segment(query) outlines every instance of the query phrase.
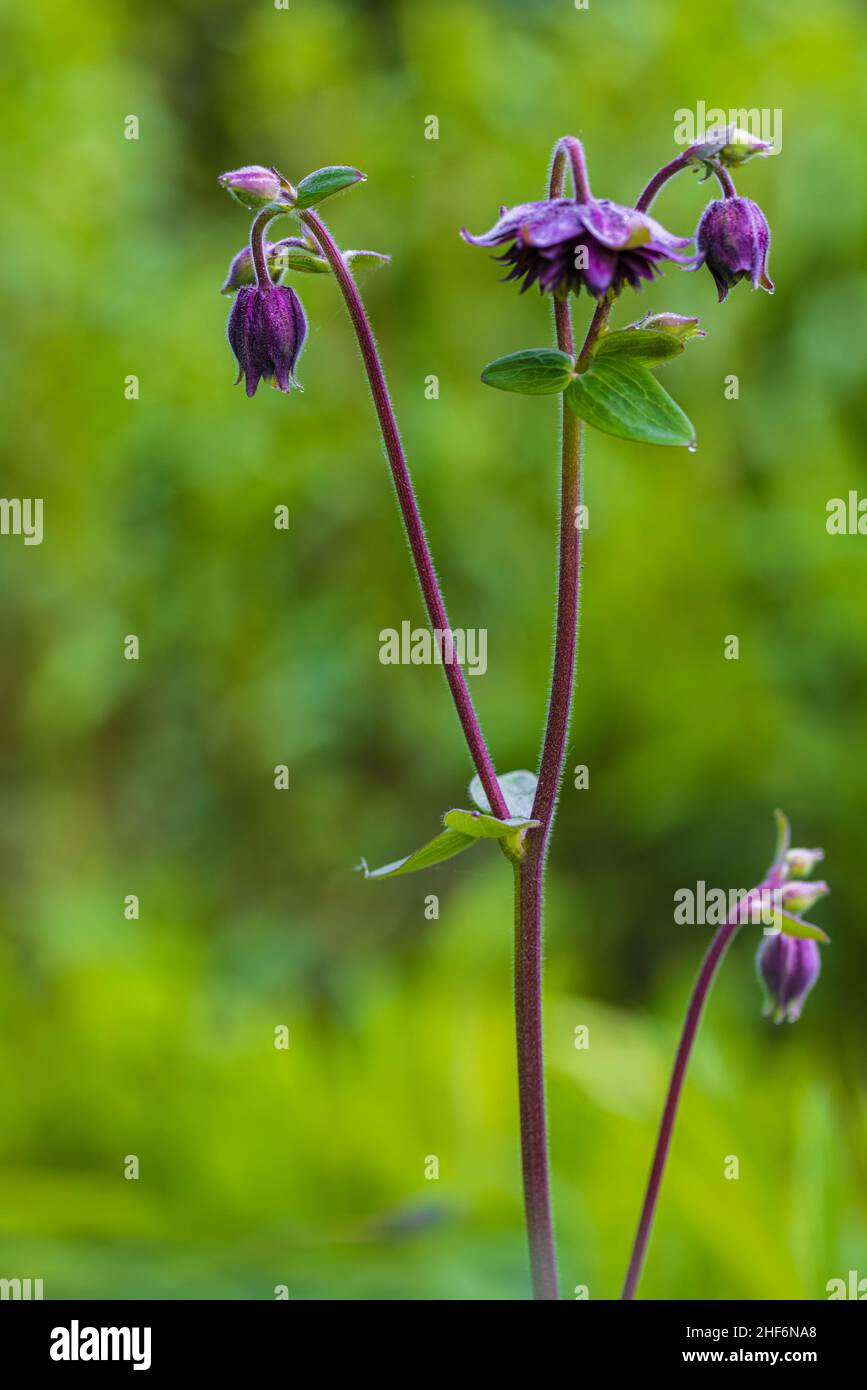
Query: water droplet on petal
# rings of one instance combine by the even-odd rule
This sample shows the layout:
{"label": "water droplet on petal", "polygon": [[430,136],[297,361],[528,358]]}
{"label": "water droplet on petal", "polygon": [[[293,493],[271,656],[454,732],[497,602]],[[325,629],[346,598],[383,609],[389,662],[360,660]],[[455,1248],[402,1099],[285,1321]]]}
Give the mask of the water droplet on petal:
{"label": "water droplet on petal", "polygon": [[694,440],[687,445],[687,451],[694,454],[697,450],[697,442]]}

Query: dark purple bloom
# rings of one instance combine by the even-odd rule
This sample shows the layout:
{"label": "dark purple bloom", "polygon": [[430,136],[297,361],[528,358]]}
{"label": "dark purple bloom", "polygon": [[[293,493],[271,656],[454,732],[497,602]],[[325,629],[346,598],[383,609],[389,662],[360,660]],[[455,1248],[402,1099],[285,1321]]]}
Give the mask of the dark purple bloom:
{"label": "dark purple bloom", "polygon": [[648,215],[606,200],[590,199],[584,202],[561,198],[505,208],[497,224],[487,233],[475,238],[464,229],[461,236],[472,244],[487,247],[511,244],[499,259],[510,268],[507,280],[523,279],[522,292],[537,282],[542,292],[551,291],[563,297],[572,289],[577,294],[583,284],[596,299],[612,288],[617,292],[625,281],[638,290],[642,280],[652,280],[662,261],[671,260],[689,264],[693,258],[679,255],[677,249],[688,245],[691,238],[676,238]]}
{"label": "dark purple bloom", "polygon": [[239,364],[238,381],[244,376],[247,396],[255,395],[260,378],[271,382],[284,393],[298,385],[294,375],[294,369],[306,336],[307,326],[304,310],[294,290],[287,286],[272,285],[264,290],[254,286],[243,286],[239,289],[228,320],[228,338]]}
{"label": "dark purple bloom", "polygon": [[765,987],[767,995],[765,1012],[773,1015],[775,1022],[781,1022],[785,1017],[790,1022],[796,1021],[800,1015],[804,1000],[818,978],[821,966],[819,947],[815,940],[780,934],[765,937],[759,947],[756,962],[759,976]]}
{"label": "dark purple bloom", "polygon": [[771,294],[775,290],[766,268],[770,239],[768,223],[757,204],[742,196],[711,202],[701,217],[696,234],[698,254],[694,269],[706,263],[716,283],[720,302],[725,299],[730,288],[741,279],[750,278],[754,290],[760,286]]}

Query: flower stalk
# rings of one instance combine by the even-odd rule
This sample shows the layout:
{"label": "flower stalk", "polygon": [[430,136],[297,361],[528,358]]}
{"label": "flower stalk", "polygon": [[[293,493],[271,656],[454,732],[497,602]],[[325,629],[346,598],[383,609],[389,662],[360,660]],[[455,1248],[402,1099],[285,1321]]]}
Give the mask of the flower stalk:
{"label": "flower stalk", "polygon": [[[424,529],[379,355],[362,300],[350,270],[321,218],[309,208],[301,217],[320,247],[333,272],[346,304],[362,356],[418,580],[432,628],[442,631],[451,630]],[[509,814],[475,711],[463,671],[458,662],[444,662],[444,670],[468,748],[494,815],[501,819],[508,818]]]}
{"label": "flower stalk", "polygon": [[[542,1024],[542,938],[546,858],[561,785],[574,693],[580,608],[582,452],[585,425],[636,443],[695,447],[693,425],[653,376],[653,369],[684,350],[686,339],[705,336],[696,319],[673,313],[650,315],[618,332],[607,331],[612,306],[626,285],[638,290],[673,262],[691,270],[706,263],[723,297],[740,278],[772,291],[766,270],[769,230],[760,208],[737,195],[728,168],[770,148],[734,127],[720,127],[662,167],[646,185],[634,208],[592,196],[582,142],[568,135],[554,146],[546,200],[502,209],[497,223],[481,236],[461,233],[470,244],[498,249],[509,279],[551,294],[556,347],[511,353],[486,367],[481,379],[489,385],[533,395],[561,393],[561,426],[557,592],[554,652],[539,771],[496,775],[459,661],[444,660],[445,676],[478,778],[469,789],[477,811],[452,810],[443,816],[444,831],[419,851],[365,875],[377,879],[430,866],[494,837],[514,867],[514,991],[523,1190],[534,1297],[545,1301],[559,1298],[551,1206]],[[250,165],[221,176],[220,182],[238,201],[255,212],[248,246],[232,260],[223,292],[236,294],[227,332],[250,396],[263,379],[288,392],[306,333],[306,317],[294,290],[279,282],[285,270],[334,273],[358,342],[415,569],[431,626],[437,633],[452,634],[376,344],[350,265],[386,261],[379,253],[341,251],[313,205],[364,179],[356,168],[340,165],[317,170],[293,186],[276,169]],[[712,941],[693,991],[671,1080],[623,1297],[634,1297],[648,1242],[688,1062],[711,983],[745,910],[743,902]],[[693,238],[675,236],[646,213],[667,180],[690,166],[702,166],[719,181],[724,200],[710,204],[698,226],[698,256],[682,254]],[[798,947],[763,951],[759,966],[779,1017],[795,1018],[819,968],[803,940]],[[803,883],[779,916],[797,924],[796,938],[818,935],[793,915],[827,886]],[[300,219],[304,236],[269,246],[264,233],[272,218],[289,212]],[[577,355],[570,304],[581,292],[595,299],[594,312]],[[763,882],[748,898],[780,885],[797,870],[785,861],[786,844]],[[811,864],[819,851],[798,850],[800,866]],[[571,174],[572,198],[563,197],[566,170]]]}
{"label": "flower stalk", "polygon": [[[827,883],[793,884],[785,880],[802,869],[807,872],[821,851],[789,850],[789,825],[782,813],[777,811],[778,839],[776,855],[762,882],[747,894],[716,932],[702,962],[689,1001],[666,1096],[645,1194],[621,1298],[624,1302],[634,1300],[644,1265],[687,1070],[708,996],[723,959],[740,926],[745,922],[770,921],[770,935],[763,935],[756,962],[769,990],[778,990],[776,1021],[787,1015],[792,1022],[798,1018],[803,1000],[819,973],[817,938],[827,940],[823,932],[803,922],[796,914],[810,906],[828,891]],[[761,969],[769,948],[773,950],[774,964]],[[788,976],[793,963],[799,978]],[[782,947],[783,970],[777,958]]]}

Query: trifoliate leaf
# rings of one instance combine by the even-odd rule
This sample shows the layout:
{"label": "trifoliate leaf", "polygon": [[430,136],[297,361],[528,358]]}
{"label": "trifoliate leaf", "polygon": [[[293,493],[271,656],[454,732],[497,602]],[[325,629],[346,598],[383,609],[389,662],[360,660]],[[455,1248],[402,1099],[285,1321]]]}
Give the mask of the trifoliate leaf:
{"label": "trifoliate leaf", "polygon": [[633,441],[668,446],[694,446],[695,432],[688,418],[647,368],[636,362],[613,356],[593,359],[587,371],[573,379],[564,394],[566,405],[582,420],[601,431]]}

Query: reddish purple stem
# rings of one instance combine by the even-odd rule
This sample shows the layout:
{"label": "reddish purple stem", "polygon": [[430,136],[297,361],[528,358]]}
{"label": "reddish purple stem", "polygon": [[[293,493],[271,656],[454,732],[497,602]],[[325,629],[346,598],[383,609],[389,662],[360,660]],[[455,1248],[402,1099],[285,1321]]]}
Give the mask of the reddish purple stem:
{"label": "reddish purple stem", "polygon": [[633,1300],[642,1272],[677,1114],[678,1106],[689,1061],[705,1005],[716,973],[730,943],[743,921],[747,919],[753,900],[767,891],[773,891],[781,882],[778,866],[775,862],[762,883],[743,899],[734,913],[718,929],[705,955],[692,991],[667,1093],[643,1205],[621,1299]]}
{"label": "reddish purple stem", "polygon": [[[524,858],[515,866],[515,1002],[523,1182],[534,1297],[545,1301],[559,1298],[551,1207],[545,1097],[542,1022],[542,946],[545,861],[562,774],[572,703],[576,658],[580,576],[580,531],[576,524],[581,495],[581,424],[563,402],[562,427],[558,582],[556,628],[551,687],[533,816],[541,825],[526,834]],[[576,195],[581,201],[591,197],[582,147],[574,137],[564,137],[555,148],[549,184],[549,198],[561,197],[566,160],[570,166]],[[557,348],[573,356],[574,344],[569,302],[562,299],[553,301]]]}
{"label": "reddish purple stem", "polygon": [[[637,200],[636,209],[641,212],[647,211],[659,191],[668,180],[691,164],[692,160],[691,150],[687,150],[659,170],[648,183]],[[715,175],[726,198],[736,196],[736,190],[733,181],[725,168],[714,159],[711,163]]]}
{"label": "reddish purple stem", "polygon": [[[303,213],[303,220],[313,233],[333,271],[346,303],[361,351],[406,532],[431,626],[438,631],[451,631],[423,526],[376,345],[359,293],[344,258],[318,215],[309,209]],[[504,820],[510,813],[498,783],[492,761],[482,734],[461,666],[456,661],[444,662],[444,670],[469,750],[494,815]]]}

